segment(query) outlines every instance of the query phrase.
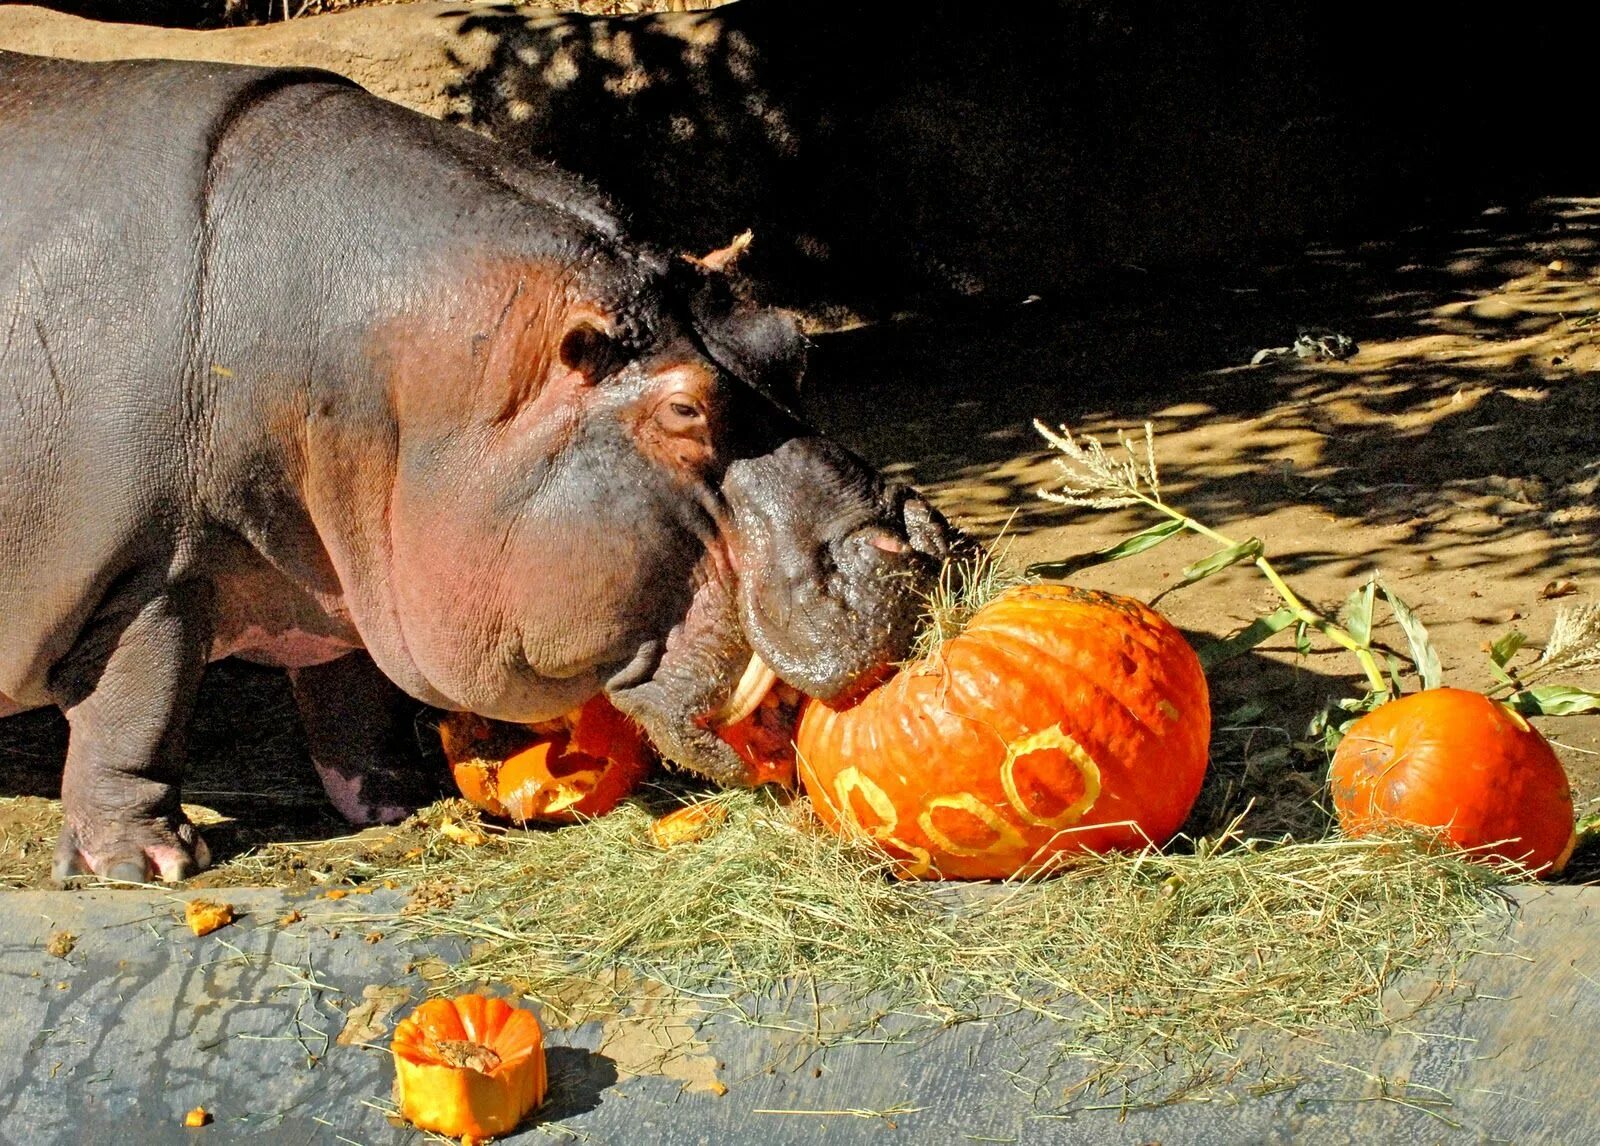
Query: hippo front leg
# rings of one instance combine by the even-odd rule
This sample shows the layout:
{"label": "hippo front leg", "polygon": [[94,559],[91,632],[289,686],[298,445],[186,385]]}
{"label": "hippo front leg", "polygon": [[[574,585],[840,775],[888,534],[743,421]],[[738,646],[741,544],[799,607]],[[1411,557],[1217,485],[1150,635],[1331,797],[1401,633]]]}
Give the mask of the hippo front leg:
{"label": "hippo front leg", "polygon": [[358,651],[323,664],[289,670],[289,675],[314,764],[332,804],[354,825],[393,824],[442,794],[425,769],[413,735],[418,705],[382,674],[368,654]]}
{"label": "hippo front leg", "polygon": [[49,688],[70,723],[70,738],[62,785],[64,823],[51,870],[58,881],[88,872],[119,881],[146,882],[153,872],[168,882],[183,879],[208,865],[210,851],[179,807],[188,726],[207,659],[210,636],[210,587],[195,582],[168,588],[155,597],[114,599],[104,606],[67,657],[52,671]]}
{"label": "hippo front leg", "polygon": [[712,579],[697,590],[685,621],[671,632],[649,678],[635,683],[632,678],[640,668],[626,670],[607,685],[608,695],[617,708],[641,725],[664,758],[726,787],[749,787],[757,782],[756,770],[713,732],[714,724],[751,656],[740,629],[734,596],[722,579]]}

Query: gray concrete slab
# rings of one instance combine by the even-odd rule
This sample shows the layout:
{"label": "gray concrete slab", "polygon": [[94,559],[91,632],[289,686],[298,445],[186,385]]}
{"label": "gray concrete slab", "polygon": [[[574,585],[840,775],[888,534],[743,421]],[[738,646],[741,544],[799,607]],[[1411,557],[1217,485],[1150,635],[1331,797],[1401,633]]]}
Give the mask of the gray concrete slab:
{"label": "gray concrete slab", "polygon": [[[1600,926],[1591,889],[1543,888],[1521,892],[1498,940],[1448,972],[1449,998],[1392,1032],[1338,1033],[1319,1038],[1256,1037],[1247,1069],[1205,1098],[1151,1109],[1120,1109],[1117,1095],[1079,1087],[1087,1067],[1056,1052],[1071,1028],[1021,1016],[900,1040],[892,1018],[882,1037],[819,1049],[809,994],[791,1004],[767,999],[762,1028],[670,1009],[644,1024],[597,1024],[551,1032],[552,1098],[539,1124],[511,1140],[625,1143],[1148,1143],[1587,1142],[1599,1137],[1593,1032],[1600,1026]],[[411,939],[380,917],[400,906],[396,894],[304,900],[265,890],[219,892],[244,912],[237,924],[197,939],[181,923],[182,894],[147,891],[31,892],[0,896],[0,1139],[8,1143],[413,1142],[421,1136],[385,1120],[391,1072],[385,1045],[395,1012],[424,995],[426,959],[460,956],[450,944]],[[371,1043],[338,1039],[364,1005],[377,1014]],[[181,1127],[183,1113],[198,1104],[214,1112],[216,1123],[198,1131]],[[52,956],[46,945],[58,930],[78,936],[71,953]],[[1396,989],[1395,1003],[1434,984],[1415,980]],[[285,927],[278,920],[292,908],[304,918]],[[1144,1080],[1156,1094],[1164,1080],[1159,1070]]]}

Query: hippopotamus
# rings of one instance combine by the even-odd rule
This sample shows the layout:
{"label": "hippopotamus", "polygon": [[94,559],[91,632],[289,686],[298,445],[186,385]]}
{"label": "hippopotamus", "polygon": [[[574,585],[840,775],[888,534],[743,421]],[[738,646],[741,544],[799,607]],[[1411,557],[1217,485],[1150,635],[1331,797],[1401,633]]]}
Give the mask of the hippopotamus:
{"label": "hippopotamus", "polygon": [[930,504],[810,428],[796,410],[807,345],[792,317],[748,303],[723,272],[631,241],[615,207],[583,182],[318,72],[155,61],[80,64],[0,52],[0,716],[55,704],[70,725],[54,876],[179,880],[208,864],[207,846],[180,808],[186,729],[206,664],[229,655],[288,669],[313,758],[332,803],[354,823],[393,822],[413,809],[418,766],[396,750],[396,698],[523,723],[554,718],[603,691],[676,763],[728,786],[754,782],[750,768],[713,730],[749,711],[775,679],[821,699],[847,695],[906,652],[926,589],[955,540]]}

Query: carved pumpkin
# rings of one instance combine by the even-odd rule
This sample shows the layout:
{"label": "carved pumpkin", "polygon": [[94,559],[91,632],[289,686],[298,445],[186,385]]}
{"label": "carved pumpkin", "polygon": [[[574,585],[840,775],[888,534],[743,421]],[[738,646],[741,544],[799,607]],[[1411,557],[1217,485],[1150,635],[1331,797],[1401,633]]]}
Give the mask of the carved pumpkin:
{"label": "carved pumpkin", "polygon": [[449,999],[426,1000],[396,1026],[391,1045],[396,1071],[395,1092],[401,1115],[422,1129],[453,1137],[480,1139],[509,1133],[543,1101],[547,1087],[546,1064],[541,1029],[534,1015],[500,999],[471,994]]}
{"label": "carved pumpkin", "polygon": [[460,792],[479,809],[519,822],[540,821],[563,823],[607,813],[634,791],[648,771],[653,755],[642,733],[601,694],[561,719],[532,725],[509,724],[464,713],[449,714],[439,727],[444,750]]}
{"label": "carved pumpkin", "polygon": [[1397,823],[1438,829],[1455,845],[1480,855],[1513,860],[1544,874],[1560,873],[1577,841],[1569,779],[1550,745],[1521,715],[1480,693],[1437,687],[1392,701],[1355,721],[1337,748],[1330,769],[1330,793],[1341,826],[1349,835],[1363,835]]}
{"label": "carved pumpkin", "polygon": [[1001,878],[1045,868],[1058,853],[1136,848],[1166,842],[1182,825],[1199,791],[1207,763],[1210,720],[1207,686],[1198,659],[1179,631],[1156,612],[1131,599],[1059,585],[1026,585],[1002,593],[926,660],[913,663],[849,708],[807,704],[797,734],[801,781],[823,822],[864,832],[896,859],[905,877]]}

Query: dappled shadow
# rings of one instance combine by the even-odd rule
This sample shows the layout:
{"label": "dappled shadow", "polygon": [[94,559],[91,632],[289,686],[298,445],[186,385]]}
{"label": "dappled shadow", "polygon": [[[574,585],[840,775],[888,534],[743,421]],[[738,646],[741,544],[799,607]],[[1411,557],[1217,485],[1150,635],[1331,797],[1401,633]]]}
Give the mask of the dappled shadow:
{"label": "dappled shadow", "polygon": [[[1307,236],[1427,215],[1443,205],[1585,186],[1598,168],[1592,150],[1555,140],[1557,119],[1495,115],[1501,61],[1581,31],[1595,15],[1521,13],[1515,18],[1461,18],[1425,30],[1395,28],[1375,4],[1342,7],[1338,21],[1314,4],[1179,5],[1014,5],[982,10],[949,1],[798,8],[781,0],[743,0],[710,13],[613,19],[547,18],[508,6],[443,11],[456,37],[450,118],[586,175],[623,201],[642,235],[682,251],[710,250],[748,226],[758,234],[751,268],[776,298],[879,314],[983,295],[1016,301],[1032,292],[1101,287],[1105,274],[1224,258],[1241,262],[1292,249]],[[1542,75],[1537,94],[1553,108],[1587,105],[1580,75]],[[1358,53],[1349,52],[1348,30],[1366,20],[1388,31]]]}
{"label": "dappled shadow", "polygon": [[[1384,544],[1418,556],[1445,556],[1458,567],[1492,566],[1498,575],[1535,574],[1593,554],[1600,536],[1596,431],[1600,426],[1600,323],[1600,201],[1560,201],[1519,219],[1498,212],[1353,248],[1317,251],[1285,267],[1210,278],[1125,284],[1091,310],[1041,304],[941,321],[916,320],[821,337],[811,405],[821,423],[891,470],[953,495],[944,505],[982,532],[1008,522],[1016,535],[1093,515],[1042,502],[1035,492],[1056,481],[1048,450],[1027,424],[1034,416],[1100,435],[1152,421],[1169,498],[1219,528],[1301,505],[1350,524],[1385,528]],[[1256,349],[1289,343],[1304,326],[1328,326],[1351,333],[1363,350],[1343,363],[1246,366]],[[1328,561],[1353,577],[1365,564],[1312,545],[1282,559],[1290,573]],[[1509,559],[1504,545],[1526,534],[1538,541]]]}
{"label": "dappled shadow", "polygon": [[757,232],[753,271],[781,299],[831,302],[874,313],[986,292],[1016,299],[1034,290],[1095,280],[1110,267],[1165,264],[1224,253],[1246,258],[1342,218],[1366,193],[1359,114],[1344,114],[1341,70],[1324,49],[1324,24],[1274,4],[1222,16],[1203,7],[1026,5],[983,11],[941,0],[911,6],[841,5],[798,9],[779,0],[743,0],[711,13],[602,21],[540,18],[507,6],[445,14],[460,42],[450,118],[586,175],[623,200],[643,235],[680,250],[708,250],[748,226]]}

